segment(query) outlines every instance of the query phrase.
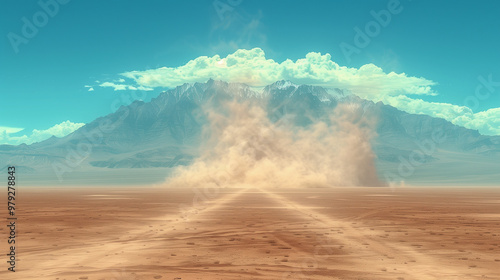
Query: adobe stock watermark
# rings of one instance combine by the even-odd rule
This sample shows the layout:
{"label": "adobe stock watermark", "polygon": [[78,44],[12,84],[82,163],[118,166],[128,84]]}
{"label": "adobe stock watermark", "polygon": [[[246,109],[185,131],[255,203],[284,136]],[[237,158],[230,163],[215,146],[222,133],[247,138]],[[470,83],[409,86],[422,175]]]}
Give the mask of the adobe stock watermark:
{"label": "adobe stock watermark", "polygon": [[142,91],[135,91],[130,95],[124,94],[120,95],[120,98],[114,100],[111,104],[111,111],[118,115],[117,119],[113,121],[107,118],[103,118],[95,122],[93,127],[89,128],[88,124],[78,130],[84,137],[84,139],[80,139],[78,143],[72,147],[68,148],[66,155],[63,160],[54,162],[52,164],[53,170],[60,182],[62,182],[64,174],[73,171],[85,161],[91,154],[95,146],[102,144],[104,144],[104,136],[113,132],[117,127],[121,123],[125,120],[130,113],[131,109],[134,109],[137,104],[133,101],[145,99],[146,93]]}
{"label": "adobe stock watermark", "polygon": [[191,205],[186,204],[182,203],[178,205],[180,216],[184,221],[189,221],[191,217],[196,215],[200,212],[206,208],[207,204],[213,201],[219,197],[222,188],[227,187],[232,175],[234,172],[234,166],[231,164],[227,164],[224,170],[219,174],[209,175],[208,178],[203,185],[203,187],[196,186],[192,188],[194,194]]}
{"label": "adobe stock watermark", "polygon": [[413,150],[407,157],[401,156],[398,157],[399,163],[397,169],[397,174],[387,171],[384,175],[386,182],[390,184],[388,185],[392,188],[399,184],[404,183],[404,179],[409,177],[414,174],[415,170],[420,166],[427,162],[426,158],[430,157],[437,152],[438,146],[446,141],[447,137],[444,131],[440,128],[434,130],[429,138],[416,142],[418,148]]}
{"label": "adobe stock watermark", "polygon": [[477,78],[479,82],[475,90],[474,95],[467,96],[464,100],[464,105],[474,111],[474,110],[478,109],[479,105],[480,105],[480,101],[484,101],[491,97],[491,93],[492,94],[496,92],[496,88],[500,88],[500,82],[493,81],[492,74],[489,74],[487,79],[481,75]]}
{"label": "adobe stock watermark", "polygon": [[64,5],[70,2],[70,0],[40,0],[37,2],[40,8],[41,9],[34,13],[30,18],[22,17],[21,20],[23,24],[21,28],[20,33],[8,32],[7,37],[15,53],[18,54],[19,52],[19,46],[22,44],[28,44],[29,40],[35,37],[38,33],[41,28],[45,27],[48,23],[50,18],[54,18],[58,14],[60,10],[60,5]]}
{"label": "adobe stock watermark", "polygon": [[235,7],[239,6],[243,1],[244,0],[215,0],[212,4],[217,14],[221,21],[223,21],[226,19],[225,14],[228,12],[233,12]]}
{"label": "adobe stock watermark", "polygon": [[386,9],[383,9],[377,12],[373,10],[369,11],[373,19],[365,24],[364,30],[357,26],[354,27],[355,34],[353,38],[353,42],[352,44],[344,42],[341,42],[339,46],[342,52],[348,63],[351,61],[351,57],[353,54],[357,54],[361,53],[361,49],[365,48],[371,43],[372,39],[376,37],[381,33],[382,29],[387,27],[391,23],[393,16],[399,14],[403,11],[403,7],[399,0],[389,0],[387,4]]}
{"label": "adobe stock watermark", "polygon": [[181,218],[185,221],[189,221],[192,216],[197,214],[204,209],[204,205],[214,200],[219,196],[221,186],[218,182],[213,184],[205,184],[202,191],[199,187],[192,188],[194,195],[191,205],[181,204],[179,206],[179,210]]}

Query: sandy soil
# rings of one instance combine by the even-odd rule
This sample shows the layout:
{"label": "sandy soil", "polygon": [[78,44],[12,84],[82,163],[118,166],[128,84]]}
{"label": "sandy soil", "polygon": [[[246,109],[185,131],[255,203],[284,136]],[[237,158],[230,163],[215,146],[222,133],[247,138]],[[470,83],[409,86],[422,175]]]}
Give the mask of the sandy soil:
{"label": "sandy soil", "polygon": [[[500,279],[500,189],[375,188],[301,189],[278,189],[264,190],[251,188],[231,189],[167,189],[136,188],[39,189],[24,189],[18,194],[17,273],[7,272],[7,226],[1,226],[0,236],[3,259],[0,279],[115,279],[119,280],[146,279],[456,279]],[[2,208],[2,216],[7,217],[6,211]],[[0,199],[6,201],[5,194]]]}

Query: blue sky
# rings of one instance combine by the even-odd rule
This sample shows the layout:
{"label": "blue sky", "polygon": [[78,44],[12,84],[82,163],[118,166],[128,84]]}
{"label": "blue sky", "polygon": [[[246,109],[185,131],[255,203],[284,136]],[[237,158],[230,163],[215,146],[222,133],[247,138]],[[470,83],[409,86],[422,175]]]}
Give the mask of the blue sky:
{"label": "blue sky", "polygon": [[[500,49],[500,1],[412,1],[408,0],[360,1],[265,1],[244,0],[172,1],[86,1],[40,0],[48,5],[49,13],[36,1],[7,0],[0,3],[0,15],[2,40],[0,46],[0,143],[16,144],[37,141],[52,135],[61,136],[98,117],[112,112],[116,104],[127,104],[131,98],[140,97],[147,100],[158,95],[161,91],[185,81],[204,81],[210,76],[226,77],[231,81],[241,81],[241,75],[230,69],[222,70],[218,68],[201,70],[187,63],[197,58],[204,63],[224,64],[233,55],[238,54],[237,70],[252,65],[263,66],[257,76],[286,70],[288,79],[330,87],[344,87],[365,98],[390,104],[411,113],[422,113],[445,118],[457,124],[476,129],[486,134],[500,134]],[[38,24],[28,37],[23,35],[24,20]],[[356,44],[357,29],[368,34],[369,43]],[[311,65],[316,74],[301,75],[302,64]],[[178,76],[180,69],[188,70],[189,76]],[[348,56],[345,45],[357,50]],[[116,90],[108,85],[118,85],[129,90]],[[257,86],[270,80],[249,81]],[[389,16],[377,21],[376,14]],[[334,69],[318,70],[333,64]],[[151,77],[161,76],[152,83]],[[368,91],[375,83],[379,87]]]}

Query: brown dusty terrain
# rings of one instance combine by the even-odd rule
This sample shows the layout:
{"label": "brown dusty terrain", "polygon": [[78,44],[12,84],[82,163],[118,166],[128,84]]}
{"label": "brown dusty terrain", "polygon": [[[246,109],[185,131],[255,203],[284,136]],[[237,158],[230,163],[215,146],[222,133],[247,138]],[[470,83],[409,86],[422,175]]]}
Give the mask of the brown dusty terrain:
{"label": "brown dusty terrain", "polygon": [[[137,279],[407,279],[500,279],[500,188],[474,189],[401,188],[273,189],[265,190],[249,188],[233,189],[167,189],[135,188],[42,189],[23,189],[17,196],[17,260],[15,273],[7,271],[7,221],[0,229],[2,255],[0,279],[87,279],[91,280],[106,279],[128,280]],[[7,218],[5,206],[0,214]],[[0,199],[6,201],[5,193]]]}

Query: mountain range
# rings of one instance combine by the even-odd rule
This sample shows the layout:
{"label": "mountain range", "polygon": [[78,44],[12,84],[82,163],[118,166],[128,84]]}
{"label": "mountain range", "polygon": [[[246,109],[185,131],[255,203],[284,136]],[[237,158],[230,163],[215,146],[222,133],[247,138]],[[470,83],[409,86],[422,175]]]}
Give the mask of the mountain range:
{"label": "mountain range", "polygon": [[178,165],[189,165],[200,153],[200,146],[204,141],[204,133],[208,120],[202,109],[209,105],[215,108],[223,102],[230,99],[246,100],[260,104],[264,107],[271,121],[275,122],[292,115],[292,122],[298,126],[308,126],[316,120],[324,118],[340,104],[353,104],[376,119],[373,129],[377,136],[371,141],[380,178],[392,184],[406,183],[424,185],[500,185],[500,136],[485,136],[476,131],[455,125],[443,119],[403,112],[391,106],[366,100],[340,89],[327,89],[315,86],[297,85],[287,81],[278,81],[260,90],[255,90],[243,84],[211,80],[205,83],[185,84],[164,92],[149,102],[136,100],[127,106],[122,106],[115,112],[92,121],[69,135],[61,138],[54,137],[31,145],[0,145],[0,170],[4,171],[10,165],[17,166],[19,182],[28,185],[73,185],[146,184],[162,182]]}

